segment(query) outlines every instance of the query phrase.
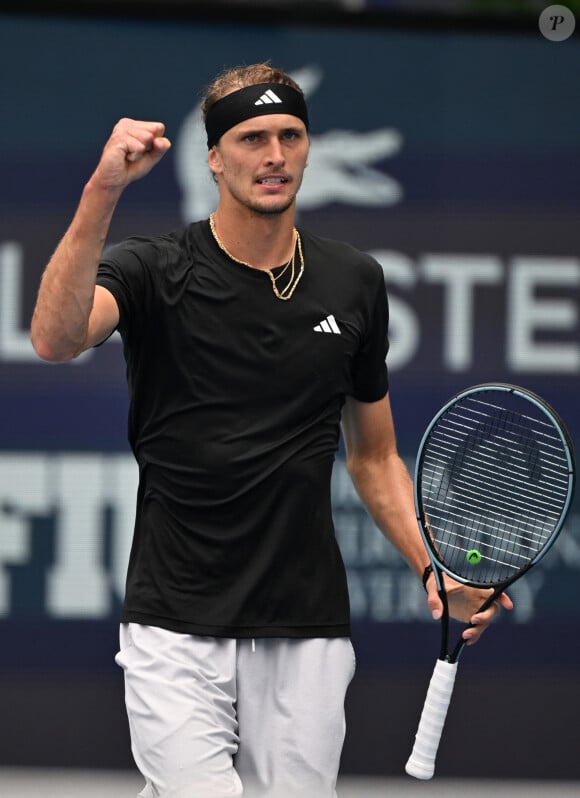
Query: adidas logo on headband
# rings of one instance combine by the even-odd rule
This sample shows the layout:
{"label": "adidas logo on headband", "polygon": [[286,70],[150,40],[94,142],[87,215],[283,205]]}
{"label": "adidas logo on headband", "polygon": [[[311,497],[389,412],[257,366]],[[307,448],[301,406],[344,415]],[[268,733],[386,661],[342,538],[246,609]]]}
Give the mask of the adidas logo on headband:
{"label": "adidas logo on headband", "polygon": [[259,105],[275,103],[282,103],[282,100],[269,88],[253,105]]}

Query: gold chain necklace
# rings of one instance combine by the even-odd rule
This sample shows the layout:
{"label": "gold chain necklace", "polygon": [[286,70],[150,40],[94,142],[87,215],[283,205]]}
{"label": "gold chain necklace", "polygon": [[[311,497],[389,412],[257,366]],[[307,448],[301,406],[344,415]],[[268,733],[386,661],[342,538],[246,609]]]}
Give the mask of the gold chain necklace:
{"label": "gold chain necklace", "polygon": [[[270,269],[259,269],[251,264],[241,260],[232,255],[221,241],[217,233],[215,225],[215,215],[213,212],[209,217],[210,228],[213,236],[220,249],[232,260],[242,265],[257,271],[264,271],[269,276],[274,294],[279,299],[285,301],[291,298],[301,278],[304,271],[304,260],[300,236],[296,228],[293,229],[295,243],[292,256],[288,262],[276,278]],[[277,282],[284,274],[291,267],[290,279],[283,289],[279,290],[277,286]],[[295,263],[296,248],[298,249],[300,264],[300,269],[296,275]]]}

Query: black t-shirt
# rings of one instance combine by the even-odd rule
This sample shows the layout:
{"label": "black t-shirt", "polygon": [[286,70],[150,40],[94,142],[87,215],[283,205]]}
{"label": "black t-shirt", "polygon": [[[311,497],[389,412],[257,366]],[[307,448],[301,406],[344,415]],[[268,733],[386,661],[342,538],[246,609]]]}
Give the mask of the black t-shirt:
{"label": "black t-shirt", "polygon": [[282,636],[294,637],[341,636],[349,634],[349,606],[345,570],[334,533],[330,496],[331,471],[338,445],[340,416],[346,394],[369,403],[386,395],[387,303],[382,271],[377,261],[349,246],[302,233],[305,272],[290,301],[275,298],[268,274],[233,262],[217,246],[206,220],[165,236],[130,239],[106,252],[96,281],[113,293],[118,304],[130,395],[129,439],[140,470],[134,535],[121,621],[145,623],[192,634],[237,637]]}

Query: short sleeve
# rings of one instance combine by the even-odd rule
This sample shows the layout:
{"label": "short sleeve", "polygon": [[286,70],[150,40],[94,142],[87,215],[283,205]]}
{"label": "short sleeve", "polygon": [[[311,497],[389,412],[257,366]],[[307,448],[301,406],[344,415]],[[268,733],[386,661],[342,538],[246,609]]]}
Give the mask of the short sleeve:
{"label": "short sleeve", "polygon": [[106,251],[99,265],[96,283],[111,292],[117,303],[119,310],[119,321],[118,328],[122,335],[127,334],[130,329],[138,325],[139,318],[145,314],[148,302],[153,294],[151,288],[153,272],[149,265],[156,254],[154,246],[147,239],[130,239],[112,247]]}
{"label": "short sleeve", "polygon": [[383,273],[381,267],[377,263],[378,277],[375,283],[374,290],[369,299],[369,312],[367,322],[367,332],[353,363],[352,383],[353,387],[352,394],[354,398],[360,401],[369,402],[377,401],[386,395],[389,385],[386,358],[389,346],[388,333],[389,309]]}

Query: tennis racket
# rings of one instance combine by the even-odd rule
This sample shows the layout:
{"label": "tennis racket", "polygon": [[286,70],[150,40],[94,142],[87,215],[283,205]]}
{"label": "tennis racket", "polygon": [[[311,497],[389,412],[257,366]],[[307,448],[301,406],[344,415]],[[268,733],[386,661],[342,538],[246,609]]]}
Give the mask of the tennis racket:
{"label": "tennis racket", "polygon": [[441,625],[441,650],[429,685],[412,752],[406,764],[406,772],[415,778],[428,779],[433,776],[436,756],[454,685],[458,660],[466,643],[460,638],[451,651],[449,643],[449,611],[443,573],[468,586],[493,589],[478,611],[486,610],[507,587],[538,563],[554,543],[564,523],[573,495],[575,472],[572,444],[563,423],[547,403],[526,389],[504,384],[485,384],[466,389],[447,402],[432,420],[421,441],[416,464],[414,487],[416,511],[420,529],[429,554],[443,606]]}

